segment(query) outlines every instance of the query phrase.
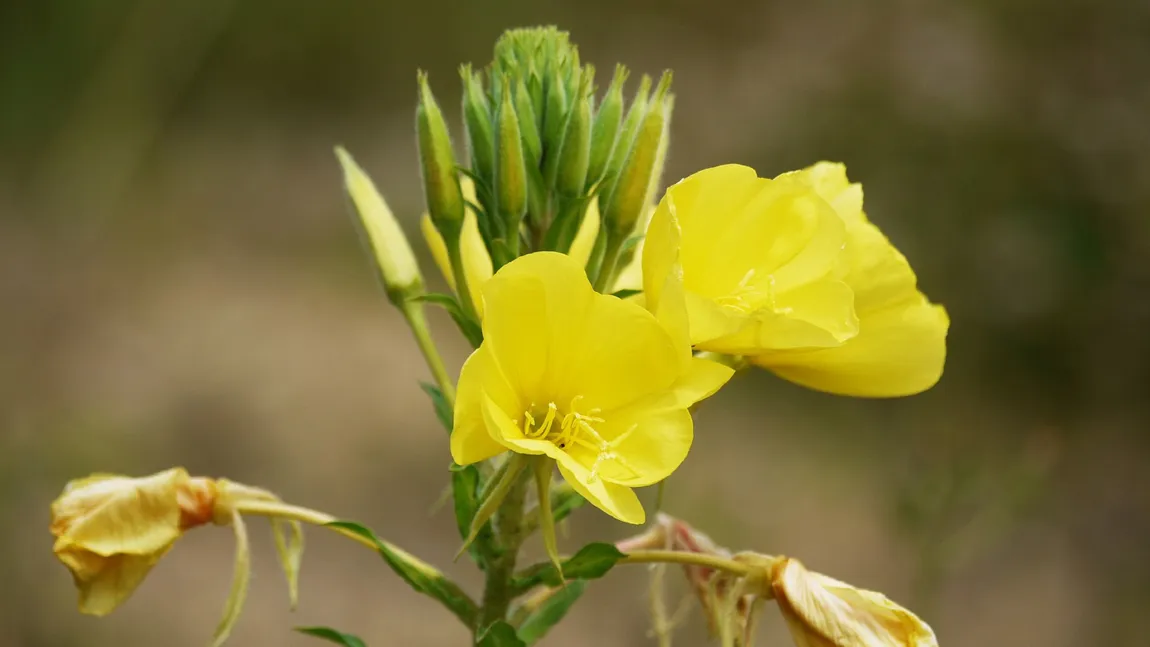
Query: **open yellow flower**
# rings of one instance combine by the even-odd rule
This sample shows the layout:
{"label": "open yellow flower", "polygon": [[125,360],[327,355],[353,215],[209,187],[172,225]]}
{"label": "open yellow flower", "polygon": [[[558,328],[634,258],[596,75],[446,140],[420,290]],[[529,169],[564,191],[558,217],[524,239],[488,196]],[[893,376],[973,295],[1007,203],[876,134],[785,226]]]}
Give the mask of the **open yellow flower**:
{"label": "open yellow flower", "polygon": [[772,570],[772,588],[776,600],[798,647],[937,647],[938,642],[931,628],[916,616],[879,593],[856,588],[827,576],[807,571],[797,559],[779,558]]}
{"label": "open yellow flower", "polygon": [[942,307],[931,305],[916,288],[916,279],[905,259],[863,215],[861,186],[848,184],[843,166],[825,163],[774,179],[759,178],[751,168],[731,164],[701,171],[670,187],[659,204],[647,231],[643,257],[644,297],[652,307],[660,306],[666,280],[680,263],[691,339],[697,349],[747,357],[785,378],[818,390],[856,396],[887,397],[913,394],[931,387],[942,373],[948,321]]}
{"label": "open yellow flower", "polygon": [[509,451],[554,458],[563,477],[589,501],[617,519],[638,525],[646,516],[632,488],[658,483],[672,473],[686,457],[693,438],[693,422],[687,407],[715,392],[733,373],[727,366],[691,356],[684,320],[669,309],[655,316],[637,304],[594,292],[579,261],[558,253],[540,252],[521,257],[502,267],[484,287],[484,341],[465,363],[460,375],[451,443],[452,457],[463,466]]}
{"label": "open yellow flower", "polygon": [[[469,205],[465,211],[460,243],[460,252],[469,294],[478,314],[482,318],[484,310],[482,295],[483,286],[493,275],[493,263],[482,238],[475,212]],[[577,261],[581,267],[586,265],[591,255],[600,226],[600,215],[597,198],[589,201],[586,212],[570,248],[569,255]],[[452,290],[457,292],[456,281],[451,268],[447,245],[428,213],[423,213],[420,224],[422,233],[435,262]],[[460,179],[461,189],[466,202],[474,205],[477,201],[473,179],[465,176]]]}

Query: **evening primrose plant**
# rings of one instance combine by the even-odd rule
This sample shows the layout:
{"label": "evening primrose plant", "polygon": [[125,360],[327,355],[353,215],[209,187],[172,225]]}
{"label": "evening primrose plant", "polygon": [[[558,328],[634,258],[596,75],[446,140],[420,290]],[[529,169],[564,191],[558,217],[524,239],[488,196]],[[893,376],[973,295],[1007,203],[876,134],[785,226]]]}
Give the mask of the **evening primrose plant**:
{"label": "evening primrose plant", "polygon": [[[603,93],[564,31],[538,28],[510,30],[499,39],[489,65],[461,67],[465,154],[458,154],[426,74],[418,74],[416,126],[426,209],[421,232],[451,292],[428,293],[408,239],[372,180],[343,147],[336,150],[349,202],[388,297],[408,323],[434,380],[422,385],[449,437],[449,490],[463,555],[484,573],[483,590],[469,593],[433,566],[355,523],[289,503],[260,488],[191,475],[179,467],[142,478],[98,474],[71,482],[51,507],[55,554],[73,574],[83,614],[105,615],[125,601],[184,533],[198,527],[230,526],[236,539],[235,578],[211,646],[223,644],[241,615],[251,573],[245,517],[270,518],[293,607],[302,553],[302,523],[330,529],[374,551],[415,590],[436,600],[466,627],[475,646],[532,646],[560,622],[588,585],[621,564],[650,564],[652,626],[661,646],[670,645],[674,623],[660,597],[668,564],[678,565],[696,594],[715,639],[725,647],[751,645],[759,611],[775,604],[799,647],[930,647],[938,644],[927,623],[883,596],[810,571],[792,557],[726,550],[684,521],[646,511],[635,489],[663,484],[685,462],[694,439],[694,408],[743,370],[759,366],[806,387],[857,397],[902,397],[931,388],[943,372],[948,318],[920,292],[908,261],[863,213],[861,185],[849,182],[843,165],[824,162],[771,179],[737,164],[704,169],[659,192],[674,101],[669,71],[656,82],[644,75],[627,96],[628,70],[617,65]],[[631,537],[572,549],[561,546],[555,527],[585,502],[625,524],[646,526]],[[473,348],[456,380],[446,367],[426,323],[427,306],[445,309]],[[348,647],[366,644],[358,637],[323,626],[298,630]],[[548,559],[538,564],[520,564],[521,546],[538,532]]]}

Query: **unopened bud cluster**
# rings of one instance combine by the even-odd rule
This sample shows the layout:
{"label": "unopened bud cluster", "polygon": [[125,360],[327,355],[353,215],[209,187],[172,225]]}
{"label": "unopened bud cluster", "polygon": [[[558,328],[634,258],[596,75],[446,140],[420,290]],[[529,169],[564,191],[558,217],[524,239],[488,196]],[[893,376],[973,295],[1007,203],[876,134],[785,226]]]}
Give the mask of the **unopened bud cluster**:
{"label": "unopened bud cluster", "polygon": [[[649,208],[661,177],[673,99],[668,72],[655,84],[644,75],[630,103],[623,98],[628,69],[618,64],[606,89],[598,98],[594,66],[581,64],[577,48],[569,42],[568,34],[552,27],[510,30],[496,42],[493,61],[481,70],[465,64],[461,69],[466,158],[461,165],[454,159],[449,129],[424,75],[419,76],[420,101],[417,111],[418,140],[429,216],[450,247],[458,238],[465,208],[473,209],[495,270],[521,254],[540,250],[569,251],[592,200],[597,200],[603,221],[587,268],[590,276],[614,271],[621,249]],[[457,169],[474,180],[476,204],[464,205]]]}

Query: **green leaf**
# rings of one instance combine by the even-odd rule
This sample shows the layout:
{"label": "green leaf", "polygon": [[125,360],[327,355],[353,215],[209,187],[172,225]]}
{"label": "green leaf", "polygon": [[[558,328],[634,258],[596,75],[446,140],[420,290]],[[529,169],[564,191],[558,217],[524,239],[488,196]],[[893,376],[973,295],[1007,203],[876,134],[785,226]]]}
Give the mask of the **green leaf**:
{"label": "green leaf", "polygon": [[558,589],[532,612],[527,617],[519,627],[518,635],[524,645],[531,646],[540,639],[556,624],[562,620],[572,606],[580,597],[583,593],[586,585],[586,581],[573,581]]}
{"label": "green leaf", "polygon": [[499,620],[488,626],[478,637],[476,641],[476,647],[526,647],[526,643],[518,636],[514,628],[503,620]]}
{"label": "green leaf", "polygon": [[583,547],[573,556],[562,562],[562,578],[559,571],[552,563],[538,564],[529,568],[512,584],[516,590],[525,591],[540,584],[546,584],[550,586],[561,586],[566,578],[568,586],[572,580],[588,580],[600,578],[610,571],[617,562],[626,556],[613,545],[606,543],[592,543]]}
{"label": "green leaf", "polygon": [[477,348],[482,343],[482,331],[479,325],[465,314],[456,297],[452,295],[441,293],[425,293],[408,298],[408,300],[433,304],[444,308],[452,318],[472,346]]}
{"label": "green leaf", "polygon": [[450,433],[453,428],[453,411],[451,406],[439,388],[432,384],[425,382],[420,382],[421,389],[431,398],[437,418],[443,427]]}
{"label": "green leaf", "polygon": [[371,530],[357,523],[345,521],[335,521],[325,525],[332,528],[355,534],[367,539],[374,543],[383,558],[392,569],[414,589],[437,600],[450,610],[468,627],[473,627],[477,611],[475,603],[453,582],[437,569],[416,557],[376,536]]}
{"label": "green leaf", "polygon": [[[480,478],[479,471],[474,465],[464,466],[453,466],[451,484],[454,506],[454,511],[458,529],[461,538],[466,539],[471,528],[472,521],[479,506],[478,493]],[[472,544],[468,547],[468,551],[474,561],[482,567],[484,563],[484,556],[487,552],[492,540],[492,534],[489,526],[484,526],[476,536]]]}
{"label": "green leaf", "polygon": [[642,292],[642,290],[638,289],[623,289],[615,292],[611,295],[618,298],[623,299],[633,296]]}
{"label": "green leaf", "polygon": [[353,635],[343,633],[327,627],[315,626],[317,627],[297,627],[294,631],[307,635],[318,638],[347,647],[366,647],[366,643],[361,639]]}

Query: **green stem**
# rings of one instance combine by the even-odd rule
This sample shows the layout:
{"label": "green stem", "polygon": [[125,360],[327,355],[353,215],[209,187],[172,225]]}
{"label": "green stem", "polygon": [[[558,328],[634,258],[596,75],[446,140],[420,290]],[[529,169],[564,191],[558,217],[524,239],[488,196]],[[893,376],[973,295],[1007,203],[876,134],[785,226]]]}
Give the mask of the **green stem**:
{"label": "green stem", "polygon": [[493,525],[496,537],[498,554],[489,560],[478,623],[475,629],[479,631],[496,621],[506,619],[508,609],[515,593],[512,582],[520,546],[524,538],[523,527],[523,512],[527,481],[530,470],[524,470],[509,491],[494,519]]}
{"label": "green stem", "polygon": [[449,405],[454,405],[455,397],[455,389],[454,384],[446,369],[437,347],[431,335],[422,304],[410,299],[402,303],[401,310],[411,329],[420,350],[427,364],[438,387]]}
{"label": "green stem", "polygon": [[456,244],[447,246],[451,268],[455,281],[457,297],[466,316],[474,320],[478,320],[475,307],[472,301],[466,275],[462,260],[461,247],[462,239],[457,239]]}
{"label": "green stem", "polygon": [[627,553],[618,563],[670,563],[699,566],[719,570],[737,576],[745,576],[753,574],[760,570],[760,567],[720,556],[691,552],[668,550],[638,550]]}

